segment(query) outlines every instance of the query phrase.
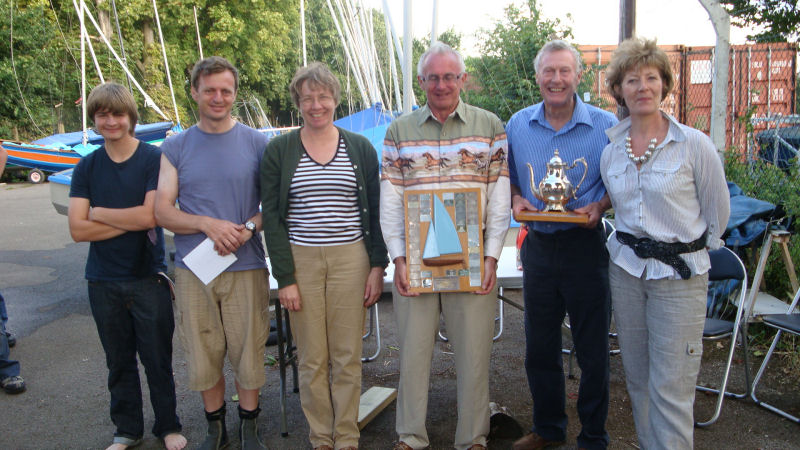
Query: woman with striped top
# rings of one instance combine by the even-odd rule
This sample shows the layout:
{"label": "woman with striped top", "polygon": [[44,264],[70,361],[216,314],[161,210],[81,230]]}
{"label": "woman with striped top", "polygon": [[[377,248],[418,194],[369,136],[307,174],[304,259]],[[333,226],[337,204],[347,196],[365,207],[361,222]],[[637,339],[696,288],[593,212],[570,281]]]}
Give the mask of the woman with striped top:
{"label": "woman with striped top", "polygon": [[633,38],[621,43],[611,59],[607,72],[608,89],[620,105],[627,108],[631,116],[606,131],[610,140],[601,157],[601,174],[614,208],[616,231],[606,242],[611,261],[609,274],[614,314],[638,438],[643,449],[690,449],[693,445],[693,405],[696,381],[700,365],[709,264],[708,248],[718,248],[729,217],[729,196],[721,162],[710,139],[702,132],[681,124],[660,109],[660,104],[673,88],[673,76],[667,56],[653,41]]}
{"label": "woman with striped top", "polygon": [[279,285],[279,300],[290,312],[291,325],[298,349],[301,405],[310,427],[309,439],[314,449],[354,449],[358,447],[359,433],[357,422],[361,385],[361,358],[363,325],[366,309],[378,300],[382,292],[384,270],[389,261],[379,224],[379,180],[377,153],[366,138],[334,126],[333,117],[341,95],[339,82],[326,66],[320,63],[313,63],[306,67],[298,69],[290,85],[291,96],[303,119],[302,128],[275,138],[268,144],[262,159],[260,176],[264,231],[273,274]]}

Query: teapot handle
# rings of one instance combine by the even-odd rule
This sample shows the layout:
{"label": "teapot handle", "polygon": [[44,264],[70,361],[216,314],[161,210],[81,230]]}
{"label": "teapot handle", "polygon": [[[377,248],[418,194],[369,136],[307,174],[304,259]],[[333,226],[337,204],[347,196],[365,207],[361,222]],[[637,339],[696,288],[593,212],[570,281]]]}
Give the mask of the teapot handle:
{"label": "teapot handle", "polygon": [[583,182],[588,172],[588,165],[584,157],[581,157],[575,160],[574,160],[570,168],[571,169],[576,167],[577,163],[581,162],[584,166],[584,173],[580,181],[573,191],[573,198],[577,199],[576,194]]}

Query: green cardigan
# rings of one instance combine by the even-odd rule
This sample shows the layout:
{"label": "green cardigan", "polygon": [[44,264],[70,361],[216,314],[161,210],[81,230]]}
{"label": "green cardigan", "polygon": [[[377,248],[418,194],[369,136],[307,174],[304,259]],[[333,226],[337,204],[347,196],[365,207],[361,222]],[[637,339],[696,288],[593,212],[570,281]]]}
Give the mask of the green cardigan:
{"label": "green cardigan", "polygon": [[[298,129],[272,139],[267,146],[260,165],[260,179],[263,227],[266,244],[271,262],[273,277],[278,281],[279,289],[297,283],[294,274],[296,270],[291,251],[286,220],[288,215],[289,193],[291,182],[303,152]],[[346,144],[347,152],[353,167],[358,188],[358,203],[363,233],[363,239],[369,258],[371,267],[385,268],[388,264],[388,255],[381,231],[379,219],[379,208],[380,192],[378,158],[374,148],[365,137],[337,127]]]}

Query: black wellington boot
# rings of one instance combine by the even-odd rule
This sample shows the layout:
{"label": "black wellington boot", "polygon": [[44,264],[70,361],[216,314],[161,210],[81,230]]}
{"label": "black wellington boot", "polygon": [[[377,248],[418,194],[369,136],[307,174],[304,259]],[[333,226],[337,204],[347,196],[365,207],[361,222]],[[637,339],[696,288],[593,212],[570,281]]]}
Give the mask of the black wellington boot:
{"label": "black wellington boot", "polygon": [[210,412],[205,412],[208,423],[208,430],[205,439],[198,449],[201,450],[219,450],[228,446],[229,440],[227,433],[225,421],[226,407],[225,403],[223,403],[222,407],[216,411],[209,413]]}
{"label": "black wellington boot", "polygon": [[258,436],[257,423],[257,418],[261,410],[258,407],[252,411],[243,410],[240,406],[238,409],[240,418],[239,431],[239,435],[242,450],[263,450],[268,448],[261,442]]}

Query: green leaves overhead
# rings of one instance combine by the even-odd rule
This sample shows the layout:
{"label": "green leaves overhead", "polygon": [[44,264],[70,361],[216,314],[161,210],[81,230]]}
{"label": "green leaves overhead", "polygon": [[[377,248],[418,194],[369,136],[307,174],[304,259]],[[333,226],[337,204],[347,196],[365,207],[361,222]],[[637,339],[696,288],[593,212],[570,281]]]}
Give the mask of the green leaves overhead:
{"label": "green leaves overhead", "polygon": [[528,0],[523,5],[511,4],[505,10],[505,17],[494,24],[494,28],[481,30],[480,34],[483,42],[480,49],[481,57],[467,59],[467,66],[478,86],[468,93],[468,101],[498,114],[503,121],[508,120],[513,113],[540,100],[539,88],[535,81],[533,61],[540,48],[551,39],[563,39],[568,40],[572,37],[571,30],[562,24],[559,19],[549,19],[542,17],[537,0]]}
{"label": "green leaves overhead", "polygon": [[[188,80],[193,65],[199,57],[193,8],[197,6],[199,26],[204,56],[219,55],[229,59],[241,70],[240,98],[258,97],[265,109],[275,116],[290,104],[286,87],[298,61],[299,39],[293,31],[298,28],[299,14],[296,0],[253,0],[232,2],[220,0],[157,0],[159,16],[181,121],[186,125],[195,122]],[[80,71],[79,62],[80,36],[78,16],[71,0],[12,1],[0,3],[0,16],[5,18],[0,27],[0,85],[8,100],[0,103],[0,138],[12,138],[15,125],[22,139],[34,139],[54,132],[60,119],[67,131],[80,129],[80,105],[74,102],[80,98]],[[174,121],[174,116],[154,14],[152,0],[117,0],[116,4],[129,69],[161,109]],[[98,34],[87,18],[86,23],[104,78],[126,84],[124,73],[100,39]],[[100,22],[99,12],[106,12],[106,24],[111,33],[107,36],[117,52],[121,54],[110,0],[88,0],[85,5]],[[87,49],[87,84],[89,89],[100,82]],[[142,108],[142,122],[161,120],[152,110]],[[145,102],[138,93],[133,93],[141,106]],[[11,33],[13,25],[13,63],[11,57]]]}
{"label": "green leaves overhead", "polygon": [[728,10],[734,25],[742,27],[757,27],[761,30],[753,35],[747,37],[757,42],[776,42],[783,41],[796,42],[800,36],[800,8],[797,0],[723,0],[719,2]]}

